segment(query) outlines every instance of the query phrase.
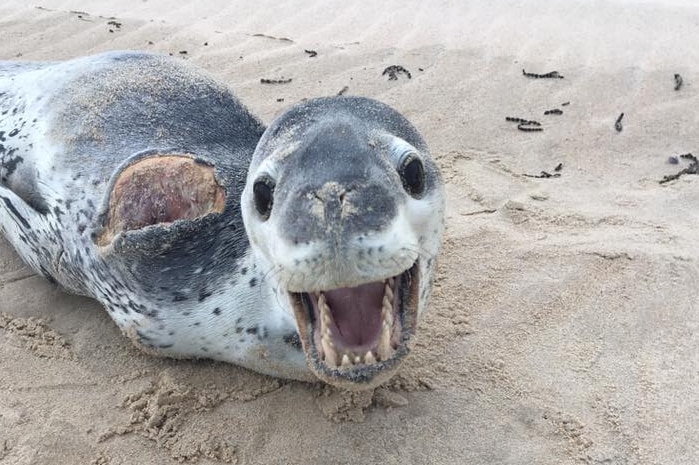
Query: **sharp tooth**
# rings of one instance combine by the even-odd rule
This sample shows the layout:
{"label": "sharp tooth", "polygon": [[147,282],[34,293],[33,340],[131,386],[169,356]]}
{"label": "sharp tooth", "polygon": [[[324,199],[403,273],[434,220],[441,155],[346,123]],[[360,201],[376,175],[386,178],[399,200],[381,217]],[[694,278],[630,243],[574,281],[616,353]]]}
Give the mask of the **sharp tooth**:
{"label": "sharp tooth", "polygon": [[383,361],[390,359],[393,353],[390,340],[391,340],[391,327],[384,321],[381,334],[379,340],[377,348],[377,354],[380,360]]}
{"label": "sharp tooth", "polygon": [[352,364],[349,357],[347,353],[345,353],[342,358],[341,367],[344,368],[348,368],[352,366]]}
{"label": "sharp tooth", "polygon": [[354,364],[357,365],[363,362],[360,356],[356,355],[354,357]]}
{"label": "sharp tooth", "polygon": [[391,301],[388,301],[386,297],[384,297],[382,309],[382,319],[384,323],[389,325],[389,327],[392,327],[394,322],[393,311],[393,306]]}
{"label": "sharp tooth", "polygon": [[337,368],[337,354],[335,350],[334,345],[332,341],[329,336],[323,335],[321,339],[322,350],[323,350],[325,357],[325,364],[332,368]]}
{"label": "sharp tooth", "polygon": [[[394,296],[392,285],[392,283],[387,283],[385,287],[384,302],[388,297],[389,302],[392,304]],[[392,280],[393,279],[389,280],[392,281]]]}
{"label": "sharp tooth", "polygon": [[365,356],[365,358],[364,356],[365,364],[369,365],[377,363],[376,362],[376,360],[372,352],[370,351],[368,351]]}
{"label": "sharp tooth", "polygon": [[332,316],[324,294],[322,292],[318,299],[318,307],[321,319],[321,334],[326,334],[330,335],[330,330],[329,328],[332,322]]}

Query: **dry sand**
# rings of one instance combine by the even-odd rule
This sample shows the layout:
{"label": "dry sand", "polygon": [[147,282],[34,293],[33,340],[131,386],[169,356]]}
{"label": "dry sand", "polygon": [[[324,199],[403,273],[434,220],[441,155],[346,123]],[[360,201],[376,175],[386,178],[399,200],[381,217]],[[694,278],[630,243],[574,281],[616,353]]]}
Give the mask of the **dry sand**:
{"label": "dry sand", "polygon": [[[668,156],[699,150],[699,5],[692,1],[408,1],[208,2],[126,1],[122,2],[48,1],[40,8],[15,0],[0,3],[0,59],[63,59],[113,49],[142,49],[171,53],[201,66],[232,86],[251,110],[267,121],[301,98],[335,94],[346,85],[348,93],[379,98],[400,110],[422,130],[442,168],[448,191],[448,229],[431,311],[421,326],[412,355],[399,377],[374,393],[348,394],[327,387],[271,379],[226,364],[164,360],[147,356],[134,349],[95,301],[67,295],[29,272],[6,243],[0,241],[0,464],[164,464],[177,462],[263,464],[267,463],[624,464],[690,464],[699,461],[699,250],[699,177],[690,175],[660,186],[659,179],[688,165],[669,165]],[[544,132],[521,133],[505,116],[532,118],[543,123]],[[388,81],[381,70],[396,63],[410,70],[412,77]],[[522,69],[533,72],[559,71],[565,79],[533,79],[522,76]],[[294,78],[288,85],[261,85],[260,78]],[[623,132],[614,131],[614,121],[624,111]],[[561,175],[546,179],[526,177],[543,171]],[[675,92],[673,74],[684,77],[684,86]],[[564,110],[562,115],[542,115],[553,107]]]}

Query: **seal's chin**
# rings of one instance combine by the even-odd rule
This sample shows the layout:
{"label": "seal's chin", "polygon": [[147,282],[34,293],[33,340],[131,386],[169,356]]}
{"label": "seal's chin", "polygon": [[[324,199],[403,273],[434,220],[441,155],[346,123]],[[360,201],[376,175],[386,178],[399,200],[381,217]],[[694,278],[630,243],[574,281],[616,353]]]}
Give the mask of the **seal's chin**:
{"label": "seal's chin", "polygon": [[305,355],[311,369],[322,380],[330,384],[349,389],[368,389],[388,380],[396,371],[402,359],[408,352],[408,341],[417,323],[419,296],[419,267],[417,261],[411,268],[396,276],[380,281],[366,283],[355,287],[339,288],[313,292],[289,292]]}

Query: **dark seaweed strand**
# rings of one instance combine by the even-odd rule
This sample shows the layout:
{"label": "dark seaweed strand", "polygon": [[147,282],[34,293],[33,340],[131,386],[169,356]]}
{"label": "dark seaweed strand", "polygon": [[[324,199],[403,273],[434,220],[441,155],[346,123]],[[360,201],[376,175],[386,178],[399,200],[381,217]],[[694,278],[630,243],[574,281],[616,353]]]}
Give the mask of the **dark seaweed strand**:
{"label": "dark seaweed strand", "polygon": [[562,102],[561,106],[566,106],[570,105],[570,101],[567,101],[563,103]]}
{"label": "dark seaweed strand", "polygon": [[383,70],[382,75],[388,75],[390,80],[398,80],[398,73],[405,74],[411,80],[411,73],[407,69],[400,65],[391,65]]}
{"label": "dark seaweed strand", "polygon": [[622,122],[623,116],[624,118],[624,113],[622,112],[616,120],[614,126],[617,132],[621,132],[623,129]]}
{"label": "dark seaweed strand", "polygon": [[556,167],[554,169],[555,172],[560,172],[562,170],[563,166],[563,164],[562,163],[558,163]]}
{"label": "dark seaweed strand", "polygon": [[544,129],[540,126],[531,126],[527,123],[519,123],[517,127],[518,130],[525,132],[540,132]]}
{"label": "dark seaweed strand", "polygon": [[541,123],[537,121],[524,119],[524,118],[506,116],[505,119],[506,121],[519,123],[529,125],[537,126],[541,126]]}
{"label": "dark seaweed strand", "polygon": [[546,110],[544,113],[544,115],[551,115],[551,114],[555,115],[559,115],[563,114],[563,111],[559,109],[552,109],[550,110]]}
{"label": "dark seaweed strand", "polygon": [[669,175],[664,176],[662,180],[659,181],[659,184],[663,184],[677,179],[686,174],[699,174],[699,161],[692,153],[688,153],[679,156],[680,158],[685,159],[690,161],[690,165],[682,170],[675,174]]}
{"label": "dark seaweed strand", "polygon": [[542,74],[532,73],[526,72],[525,69],[522,69],[522,72],[525,77],[533,78],[538,79],[548,79],[546,78],[562,79],[565,77],[562,75],[557,71],[553,71],[546,73]]}
{"label": "dark seaweed strand", "polygon": [[269,79],[261,78],[260,81],[263,84],[287,84],[292,82],[292,78],[286,79]]}
{"label": "dark seaweed strand", "polygon": [[682,87],[683,83],[683,79],[681,75],[676,73],[675,72],[674,77],[675,85],[674,90],[677,91]]}
{"label": "dark seaweed strand", "polygon": [[544,171],[541,171],[541,173],[537,175],[527,174],[523,174],[523,176],[532,178],[545,179],[559,177],[562,175],[560,173],[556,173],[552,174],[548,172]]}

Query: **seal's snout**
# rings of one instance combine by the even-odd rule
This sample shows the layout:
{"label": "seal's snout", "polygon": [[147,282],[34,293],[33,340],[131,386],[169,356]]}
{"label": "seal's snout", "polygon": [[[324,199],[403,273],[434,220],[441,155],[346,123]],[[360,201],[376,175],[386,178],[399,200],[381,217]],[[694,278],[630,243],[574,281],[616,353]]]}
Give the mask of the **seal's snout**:
{"label": "seal's snout", "polygon": [[286,209],[289,213],[286,220],[296,219],[289,231],[292,242],[299,242],[300,237],[310,240],[322,240],[328,233],[339,234],[345,239],[351,239],[352,235],[368,231],[380,231],[388,225],[387,219],[392,217],[396,210],[396,200],[387,189],[377,185],[367,185],[345,184],[335,181],[329,181],[316,188],[298,192],[297,197]]}

